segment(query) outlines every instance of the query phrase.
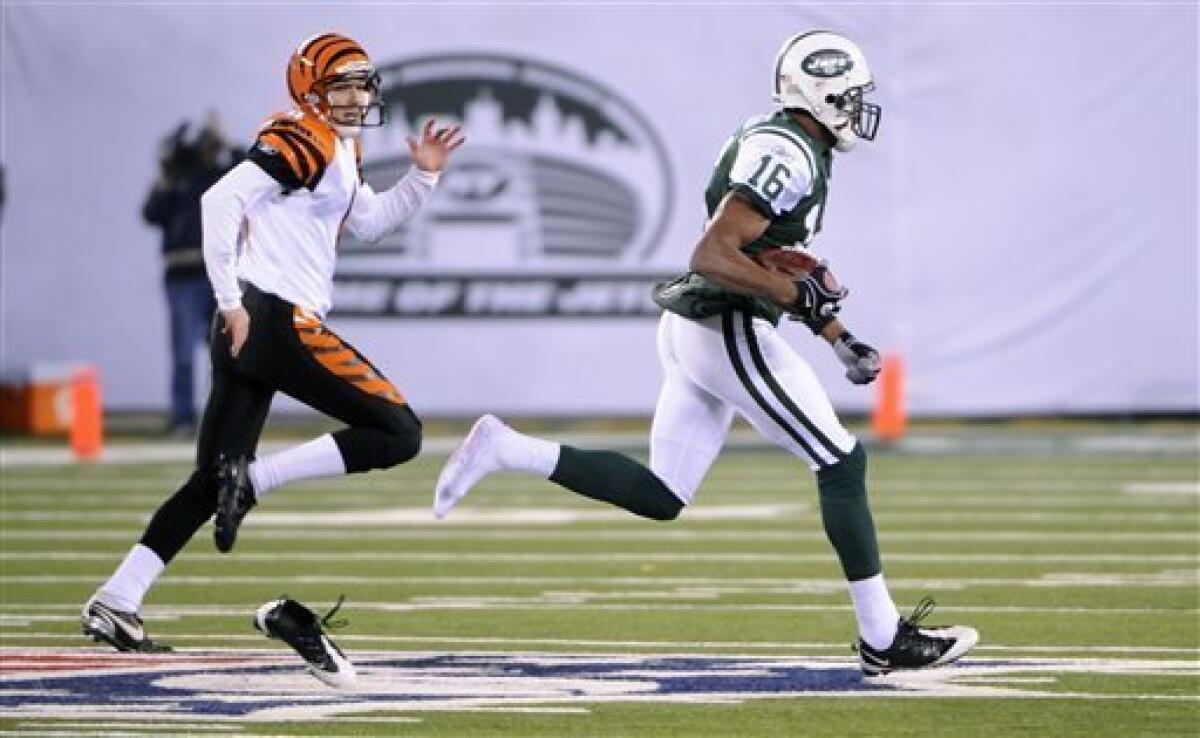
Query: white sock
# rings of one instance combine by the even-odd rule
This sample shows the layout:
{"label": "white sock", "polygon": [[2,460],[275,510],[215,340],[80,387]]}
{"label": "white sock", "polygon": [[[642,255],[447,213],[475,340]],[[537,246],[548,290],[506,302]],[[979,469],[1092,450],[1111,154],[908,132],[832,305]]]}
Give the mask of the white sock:
{"label": "white sock", "polygon": [[899,613],[889,593],[881,573],[867,579],[848,582],[861,638],[872,648],[880,650],[887,649],[892,644],[898,629]]}
{"label": "white sock", "polygon": [[99,600],[115,609],[128,612],[139,612],[145,594],[165,568],[165,564],[154,551],[139,543],[133,546],[125,558],[112,575],[98,590],[96,595]]}
{"label": "white sock", "polygon": [[248,470],[257,498],[261,499],[266,492],[295,480],[333,476],[345,474],[345,465],[340,450],[331,434],[325,434],[309,442],[257,459],[249,465]]}
{"label": "white sock", "polygon": [[504,432],[500,435],[498,447],[499,457],[505,469],[523,471],[539,475],[544,478],[549,478],[557,465],[561,448],[560,444],[523,434],[504,425]]}

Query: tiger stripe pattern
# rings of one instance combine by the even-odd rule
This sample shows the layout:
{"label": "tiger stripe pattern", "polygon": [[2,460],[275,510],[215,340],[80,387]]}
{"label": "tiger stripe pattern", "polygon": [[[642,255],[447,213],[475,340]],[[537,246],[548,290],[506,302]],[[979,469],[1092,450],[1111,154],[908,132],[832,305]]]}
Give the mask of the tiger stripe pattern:
{"label": "tiger stripe pattern", "polygon": [[326,327],[316,314],[296,306],[293,312],[293,324],[300,342],[322,366],[332,373],[366,393],[400,405],[406,404],[405,397],[359,353]]}
{"label": "tiger stripe pattern", "polygon": [[287,79],[288,90],[293,100],[299,105],[319,102],[308,98],[314,92],[321,93],[320,87],[324,81],[339,74],[351,64],[369,65],[369,57],[361,45],[351,39],[337,33],[325,33],[313,37],[301,43],[294,53],[289,63]]}
{"label": "tiger stripe pattern", "polygon": [[318,185],[323,174],[333,159],[336,150],[337,140],[335,132],[329,126],[309,113],[295,111],[272,116],[260,129],[255,145],[261,149],[264,145],[279,153],[286,163],[290,172],[302,186],[311,190]]}

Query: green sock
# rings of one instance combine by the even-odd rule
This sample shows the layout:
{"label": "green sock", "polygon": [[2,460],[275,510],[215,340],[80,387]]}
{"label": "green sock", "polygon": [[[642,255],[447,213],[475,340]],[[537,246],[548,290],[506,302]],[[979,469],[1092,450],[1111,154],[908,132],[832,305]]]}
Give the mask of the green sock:
{"label": "green sock", "polygon": [[851,453],[836,465],[820,470],[817,474],[821,513],[826,534],[836,551],[847,579],[853,581],[869,578],[882,572],[875,529],[867,498],[865,480],[867,464],[865,450],[857,443]]}
{"label": "green sock", "polygon": [[588,451],[562,445],[557,465],[549,480],[584,496],[610,503],[646,518],[663,521],[675,519],[684,505],[654,473],[636,461],[611,451]]}

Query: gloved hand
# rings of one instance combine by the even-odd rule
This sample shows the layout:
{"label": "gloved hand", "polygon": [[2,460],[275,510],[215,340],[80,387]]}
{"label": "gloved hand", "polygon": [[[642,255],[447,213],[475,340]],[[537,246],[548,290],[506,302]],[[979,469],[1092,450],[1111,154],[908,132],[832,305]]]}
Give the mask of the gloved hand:
{"label": "gloved hand", "polygon": [[841,285],[824,264],[816,266],[804,279],[795,282],[798,292],[796,300],[786,308],[793,318],[805,323],[815,334],[819,334],[824,327],[833,320],[840,307],[840,301],[849,294],[848,289]]}
{"label": "gloved hand", "polygon": [[871,383],[878,375],[883,367],[879,353],[872,347],[858,340],[848,331],[844,331],[834,341],[833,348],[837,356],[847,368],[846,377],[854,384],[863,385]]}

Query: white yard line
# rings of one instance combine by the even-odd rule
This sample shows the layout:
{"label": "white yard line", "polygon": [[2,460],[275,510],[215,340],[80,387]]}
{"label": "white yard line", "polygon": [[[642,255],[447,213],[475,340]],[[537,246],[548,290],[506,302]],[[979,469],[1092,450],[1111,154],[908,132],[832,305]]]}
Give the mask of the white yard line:
{"label": "white yard line", "polygon": [[[496,530],[467,529],[444,525],[438,527],[392,531],[364,528],[298,528],[282,530],[254,530],[253,537],[264,540],[419,540],[592,541],[740,541],[827,541],[825,534],[819,531],[746,529],[696,530],[657,527],[643,530]],[[884,542],[914,541],[929,542],[1120,542],[1124,543],[1163,542],[1196,543],[1198,533],[1194,531],[1112,531],[1038,530],[955,530],[879,532]],[[0,535],[5,540],[128,541],[140,533],[141,529],[43,529],[4,530]]]}
{"label": "white yard line", "polygon": [[1127,483],[1123,485],[1123,491],[1128,494],[1135,495],[1155,495],[1191,497],[1200,496],[1200,482],[1184,481],[1161,481],[1157,482],[1147,482]]}
{"label": "white yard line", "polygon": [[[803,579],[783,577],[747,577],[736,575],[727,578],[711,577],[690,577],[536,576],[395,576],[319,575],[271,576],[267,581],[261,576],[169,576],[160,582],[159,587],[186,586],[247,586],[276,588],[286,585],[394,585],[407,584],[445,585],[566,585],[582,583],[631,586],[719,586],[735,583],[743,587],[752,585],[777,587],[786,592],[843,591],[846,585],[842,579]],[[1097,588],[1156,588],[1197,587],[1198,579],[1196,570],[1170,570],[1157,572],[1110,573],[1106,572],[1049,572],[1038,578],[954,578],[888,579],[891,589],[927,588],[956,590],[971,587]],[[0,575],[0,583],[45,586],[64,584],[97,584],[96,575]]]}
{"label": "white yard line", "polygon": [[[1054,435],[946,433],[912,433],[895,446],[897,452],[916,455],[979,454],[989,457],[1005,455],[1058,455],[1109,456],[1116,454],[1155,456],[1164,455],[1194,455],[1200,451],[1200,434],[1164,433]],[[194,443],[155,443],[109,444],[93,464],[100,465],[127,463],[168,462],[188,463],[194,458]],[[0,446],[0,468],[73,466],[78,464],[70,450],[64,447]],[[642,453],[647,448],[648,436],[645,431],[630,432],[598,432],[555,434],[555,440],[578,447],[601,448]],[[756,432],[738,429],[730,433],[724,446],[729,449],[756,450],[774,450]],[[457,446],[461,436],[426,438],[423,444],[423,452],[430,456],[444,456]],[[294,445],[295,441],[275,441],[263,444],[260,453]]]}
{"label": "white yard line", "polygon": [[[256,513],[252,522],[266,526],[303,526],[319,522],[326,526],[355,525],[372,526],[406,524],[437,524],[429,507],[396,507],[392,508],[331,511],[283,512],[264,511]],[[588,510],[557,508],[479,508],[457,512],[455,521],[468,524],[498,524],[502,525],[553,524],[588,521],[627,520],[631,515],[617,509],[600,509]],[[802,504],[754,504],[748,505],[717,505],[690,511],[690,517],[699,520],[777,519],[800,514],[808,507]],[[16,522],[81,522],[104,521],[147,521],[152,511],[141,513],[123,513],[102,511],[84,512],[47,511],[6,511],[0,514],[0,520]]]}
{"label": "white yard line", "polygon": [[[437,522],[428,507],[319,511],[296,512],[256,511],[247,521],[246,530],[260,527],[371,527],[409,525],[435,525],[445,527],[489,525],[555,525],[592,522],[629,521],[635,519],[628,513],[617,509],[539,508],[470,508],[456,511],[448,522]],[[959,511],[933,510],[895,510],[885,505],[875,509],[877,518],[887,521],[907,520],[928,523],[968,521],[1077,522],[1084,516],[1088,522],[1194,523],[1200,519],[1193,508],[1182,508],[1178,511],[1151,510],[1105,511],[1031,511],[1023,509],[999,511],[981,510]],[[755,505],[698,506],[683,513],[687,520],[751,520],[784,521],[813,513],[809,506],[801,504],[761,504]],[[103,511],[83,512],[43,511],[5,511],[0,517],[4,522],[143,523],[149,520],[152,510],[140,513]]]}
{"label": "white yard line", "polygon": [[[341,633],[336,636],[338,643],[465,644],[480,646],[543,646],[591,648],[698,649],[697,656],[710,648],[756,650],[812,651],[833,651],[839,654],[845,653],[847,642],[710,641],[618,640],[595,639],[519,638],[492,636],[384,635],[360,635]],[[1084,654],[1150,654],[1175,655],[1200,654],[1200,647],[1156,646],[1030,645],[983,643],[975,647],[975,651],[994,653],[1026,653],[1065,654],[1069,657]],[[267,644],[267,640],[263,635],[242,633],[224,634],[172,633],[167,641],[227,642]],[[83,637],[61,633],[40,632],[19,635],[21,639],[38,640],[74,640]],[[7,652],[20,651],[23,647],[8,645],[0,649],[0,658]],[[281,645],[275,649],[267,649],[271,653],[286,651],[286,647]],[[1195,661],[1187,661],[1187,668],[1196,669]],[[391,654],[400,657],[407,655],[403,651]],[[848,655],[837,659],[851,660],[853,656]]]}
{"label": "white yard line", "polygon": [[[1093,494],[1081,492],[1070,495],[1019,494],[1000,488],[988,490],[989,494],[970,494],[981,491],[959,489],[960,495],[917,495],[883,487],[872,490],[872,505],[877,512],[913,512],[930,510],[965,510],[1004,513],[1011,510],[1159,510],[1164,508],[1197,514],[1190,492],[1152,496],[1148,493],[1123,496],[1118,488]],[[85,496],[53,491],[36,494],[12,494],[0,497],[4,513],[0,519],[18,520],[100,518],[120,520],[146,517],[167,498],[171,490],[163,488],[159,494],[113,494],[95,489]],[[337,514],[352,514],[363,509],[396,510],[395,503],[401,499],[412,504],[412,496],[355,493],[343,490],[325,491],[295,489],[272,499],[272,505],[259,513],[274,515],[323,515],[331,511],[313,504],[335,502]],[[483,493],[478,499],[485,506],[464,508],[455,516],[470,515],[487,510],[555,509],[562,495],[552,490],[535,493]],[[743,494],[733,493],[740,502],[736,507],[777,507],[783,505],[801,505],[809,508],[816,494],[811,490],[791,490],[754,487]],[[703,497],[686,513],[690,516],[705,515],[708,509],[733,506],[707,504]],[[418,510],[423,507],[400,508]]]}
{"label": "white yard line", "polygon": [[[959,492],[1004,491],[1012,494],[992,502],[1003,503],[1009,500],[1070,499],[1092,496],[1112,498],[1122,492],[1150,494],[1200,494],[1194,481],[1131,482],[1111,478],[1088,480],[1054,479],[1037,480],[1017,479],[897,479],[890,475],[871,484],[872,492],[878,494],[921,492]],[[104,478],[15,477],[6,474],[1,481],[5,491],[28,490],[55,491],[67,496],[93,495],[99,491],[121,492],[156,491],[164,495],[179,487],[184,479]],[[730,487],[758,493],[770,492],[791,493],[813,489],[812,478],[799,475],[759,478],[738,475],[725,480],[706,480],[706,486]],[[418,489],[411,480],[368,481],[340,479],[332,483],[328,480],[307,482],[289,487],[296,490],[335,489],[348,494],[371,494],[384,497],[389,493]],[[539,494],[554,494],[543,481],[532,477],[506,475],[489,478],[485,492],[502,494],[514,491],[537,490]],[[1071,492],[1069,498],[1051,498],[1052,493]]]}
{"label": "white yard line", "polygon": [[[368,602],[350,601],[346,606],[347,611],[366,611],[381,612],[483,609],[500,611],[600,609],[615,611],[769,611],[839,613],[853,611],[850,605],[806,604],[737,604],[721,605],[699,604],[615,604],[595,601],[608,598],[605,593],[545,593],[530,597],[414,597],[408,602]],[[1047,607],[949,605],[944,609],[957,613],[984,614],[1047,614],[1098,617],[1130,617],[1193,616],[1200,613],[1200,609]],[[0,614],[0,626],[12,628],[47,622],[78,622],[80,605],[5,605],[6,612]],[[171,622],[186,618],[245,617],[253,608],[244,604],[185,606],[149,606],[140,614],[147,622]],[[703,594],[673,593],[677,599],[704,599]],[[622,599],[638,599],[638,593],[619,593]]]}
{"label": "white yard line", "polygon": [[[278,562],[308,562],[319,564],[330,562],[549,563],[612,563],[677,562],[742,563],[806,563],[831,561],[830,553],[756,553],[648,552],[626,553],[615,552],[587,553],[556,552],[516,553],[446,551],[384,552],[377,551],[331,552],[291,552],[240,552],[234,557],[217,553],[188,553],[188,561]],[[921,553],[888,553],[886,559],[891,562],[944,563],[1070,563],[1200,564],[1200,554],[1072,554],[1028,552],[1019,554],[946,552],[933,554]],[[113,562],[114,554],[108,552],[53,551],[0,551],[0,561],[92,561]]]}
{"label": "white yard line", "polygon": [[216,722],[205,723],[165,720],[160,716],[154,716],[157,722],[103,721],[99,727],[96,722],[42,721],[21,721],[20,726],[29,729],[51,729],[55,730],[70,729],[85,730],[87,735],[94,735],[93,731],[100,727],[107,730],[118,729],[131,729],[141,731],[155,731],[162,729],[228,733],[243,730],[243,725],[233,722]]}

